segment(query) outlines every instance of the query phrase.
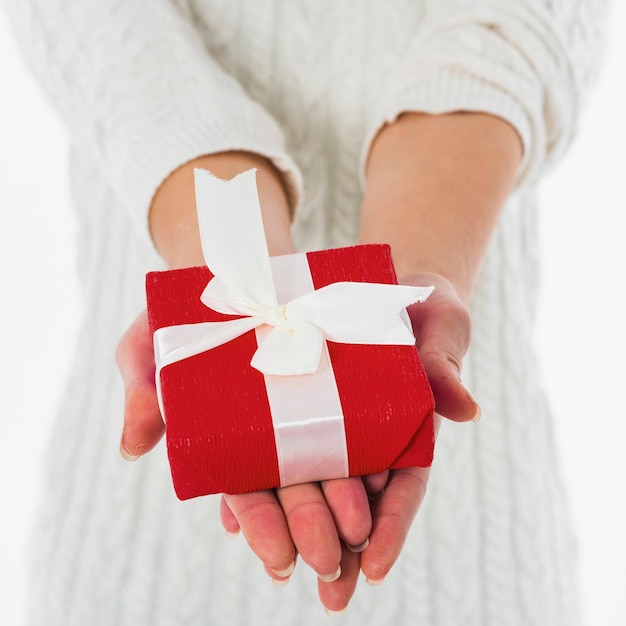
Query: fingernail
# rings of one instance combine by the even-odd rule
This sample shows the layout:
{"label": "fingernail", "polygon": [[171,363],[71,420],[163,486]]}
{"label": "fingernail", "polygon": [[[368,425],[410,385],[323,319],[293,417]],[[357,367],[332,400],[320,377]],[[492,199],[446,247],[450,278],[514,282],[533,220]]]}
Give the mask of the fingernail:
{"label": "fingernail", "polygon": [[345,614],[346,610],[347,610],[347,606],[340,610],[332,610],[325,607],[325,611],[329,616],[334,617],[338,617],[344,614]]}
{"label": "fingernail", "polygon": [[139,455],[133,455],[129,453],[121,443],[120,444],[120,448],[119,448],[121,456],[127,461],[131,462],[136,461],[139,457]]}
{"label": "fingernail", "polygon": [[341,575],[341,566],[339,565],[334,573],[325,575],[318,574],[319,579],[323,582],[328,583],[336,581]]}
{"label": "fingernail", "polygon": [[354,553],[358,553],[362,552],[368,547],[369,543],[369,538],[367,538],[363,543],[356,546],[352,546],[347,544],[346,545],[349,550]]}
{"label": "fingernail", "polygon": [[225,534],[227,538],[231,539],[235,539],[239,536],[240,532],[240,531],[233,532],[226,530],[225,529]]}
{"label": "fingernail", "polygon": [[471,421],[474,422],[478,422],[480,419],[482,415],[482,413],[481,409],[479,405],[477,405],[477,409],[475,414]]}
{"label": "fingernail", "polygon": [[281,579],[277,579],[271,578],[273,584],[279,587],[283,587],[287,585],[289,583],[290,579],[289,577]]}
{"label": "fingernail", "polygon": [[290,566],[283,570],[277,570],[270,568],[272,572],[278,576],[278,577],[283,578],[289,577],[294,572],[295,566],[295,561],[293,561],[290,565]]}
{"label": "fingernail", "polygon": [[366,577],[365,581],[368,585],[373,586],[377,586],[381,584],[384,580],[384,577],[380,579],[377,579],[377,580]]}
{"label": "fingernail", "polygon": [[470,400],[474,403],[476,407],[476,411],[474,415],[471,420],[472,422],[476,422],[480,420],[482,413],[481,409],[479,404],[474,396],[468,388],[464,386],[465,391]]}

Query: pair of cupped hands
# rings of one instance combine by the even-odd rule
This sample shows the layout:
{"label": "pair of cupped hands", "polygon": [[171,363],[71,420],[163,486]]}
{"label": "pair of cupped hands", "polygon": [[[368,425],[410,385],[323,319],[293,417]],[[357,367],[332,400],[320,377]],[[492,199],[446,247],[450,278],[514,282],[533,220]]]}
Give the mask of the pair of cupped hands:
{"label": "pair of cupped hands", "polygon": [[[372,145],[367,166],[367,186],[362,205],[359,243],[389,242],[400,284],[436,287],[426,302],[410,306],[408,311],[424,367],[434,394],[437,428],[443,416],[457,422],[472,421],[480,416],[479,406],[460,380],[461,363],[469,347],[471,327],[467,304],[476,273],[493,232],[501,206],[512,189],[521,156],[521,144],[515,131],[505,120],[486,114],[455,113],[437,116],[409,113],[383,128]],[[318,596],[329,614],[342,613],[354,592],[361,571],[369,584],[380,584],[398,558],[414,518],[424,498],[430,470],[423,468],[406,468],[371,475],[297,485],[269,491],[222,496],[220,514],[227,534],[241,533],[273,582],[286,585],[299,558],[318,574]],[[234,152],[205,156],[190,162],[169,176],[155,195],[150,214],[150,228],[156,248],[171,269],[204,264],[198,232],[193,183],[193,167],[204,167],[225,180],[251,167],[257,167],[257,186],[270,255],[292,253],[291,216],[284,178],[268,159],[249,153]],[[124,458],[134,460],[154,447],[165,432],[156,399],[152,342],[145,312],[134,321],[120,341],[116,355],[126,392],[121,451]]]}
{"label": "pair of cupped hands", "polygon": [[[398,557],[413,520],[424,497],[429,473],[429,468],[406,468],[365,476],[323,481],[240,495],[223,495],[220,504],[221,521],[228,535],[243,534],[250,547],[261,561],[269,577],[278,585],[286,584],[294,570],[297,556],[314,569],[318,576],[318,591],[321,602],[330,614],[343,612],[353,594],[361,571],[372,586],[381,583]],[[469,319],[465,308],[445,280],[431,274],[405,281],[414,284],[435,284],[436,289],[427,302],[413,307],[409,310],[426,370],[435,395],[437,412],[457,421],[476,419],[479,414],[478,406],[459,381],[459,363],[469,340]],[[155,394],[153,349],[146,313],[142,312],[125,333],[118,346],[117,360],[125,385],[126,396],[121,450],[125,459],[134,460],[156,445],[165,431]]]}
{"label": "pair of cupped hands", "polygon": [[[354,591],[361,570],[369,584],[376,585],[382,582],[399,555],[412,522],[424,497],[429,472],[428,468],[415,467],[382,472],[369,476],[345,478],[238,495],[222,495],[220,506],[221,523],[229,535],[243,534],[250,547],[261,561],[269,577],[278,585],[287,584],[299,557],[317,572],[319,598],[330,614],[344,611]],[[459,380],[459,363],[469,340],[469,319],[466,310],[448,283],[440,277],[431,274],[415,277],[411,284],[435,284],[435,291],[425,303],[410,307],[409,311],[426,371],[435,395],[437,413],[456,421],[468,421],[480,416],[478,406]],[[157,402],[154,383],[154,357],[146,313],[142,312],[119,342],[117,358],[126,388],[122,453],[128,460],[134,460],[155,446],[163,434],[164,428]]]}

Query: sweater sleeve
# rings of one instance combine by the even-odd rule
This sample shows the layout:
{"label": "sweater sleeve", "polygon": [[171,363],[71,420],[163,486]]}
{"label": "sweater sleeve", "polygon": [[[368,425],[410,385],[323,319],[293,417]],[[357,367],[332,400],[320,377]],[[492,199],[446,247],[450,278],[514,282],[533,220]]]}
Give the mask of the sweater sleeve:
{"label": "sweater sleeve", "polygon": [[282,132],[275,120],[257,103],[247,96],[242,87],[211,58],[181,4],[173,0],[4,0],[27,63],[53,102],[70,131],[73,140],[94,156],[111,186],[128,209],[134,222],[147,233],[147,214],[154,192],[172,171],[195,157],[227,150],[251,151],[271,159],[282,173],[293,206],[297,205],[301,188],[301,178],[297,168],[286,152]]}
{"label": "sweater sleeve", "polygon": [[487,112],[507,120],[517,131],[523,143],[524,157],[518,172],[517,184],[532,183],[560,156],[571,142],[577,126],[581,106],[599,60],[608,0],[452,0],[448,2],[430,0],[426,18],[388,82],[369,122],[369,130],[362,157],[362,173],[373,138],[384,124],[391,122],[403,112],[412,111],[436,114],[457,111]]}

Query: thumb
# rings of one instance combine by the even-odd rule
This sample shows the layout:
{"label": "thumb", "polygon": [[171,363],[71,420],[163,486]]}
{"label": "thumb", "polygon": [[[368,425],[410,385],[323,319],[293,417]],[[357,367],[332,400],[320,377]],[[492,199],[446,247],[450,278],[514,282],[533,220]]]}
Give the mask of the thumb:
{"label": "thumb", "polygon": [[480,416],[480,407],[470,392],[461,381],[461,365],[469,346],[471,333],[471,322],[468,309],[462,302],[451,285],[441,278],[435,285],[435,290],[428,300],[409,309],[417,341],[417,346],[435,398],[436,412],[454,421],[476,421]]}
{"label": "thumb", "polygon": [[125,460],[135,460],[155,446],[163,435],[164,425],[159,409],[154,378],[155,372],[154,356],[147,315],[144,310],[130,326],[120,340],[116,353],[116,360],[125,386],[124,424],[120,444],[120,451]]}
{"label": "thumb", "polygon": [[456,422],[477,421],[481,415],[480,407],[471,393],[461,382],[456,359],[444,350],[421,352],[422,361],[435,398],[435,412]]}

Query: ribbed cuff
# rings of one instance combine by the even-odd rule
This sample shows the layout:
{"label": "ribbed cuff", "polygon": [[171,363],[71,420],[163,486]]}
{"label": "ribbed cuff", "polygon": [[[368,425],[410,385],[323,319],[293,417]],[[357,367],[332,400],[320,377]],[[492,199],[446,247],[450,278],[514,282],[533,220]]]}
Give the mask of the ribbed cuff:
{"label": "ribbed cuff", "polygon": [[295,215],[302,197],[302,176],[297,166],[285,150],[281,131],[274,122],[268,124],[265,118],[262,123],[250,117],[230,115],[227,120],[197,119],[186,119],[182,116],[168,120],[167,126],[162,125],[131,138],[126,138],[120,149],[121,154],[110,155],[107,161],[107,175],[138,228],[152,244],[148,226],[148,213],[155,192],[169,175],[182,165],[198,157],[232,150],[252,152],[268,158],[281,172],[292,211]]}
{"label": "ribbed cuff", "polygon": [[487,113],[504,119],[514,127],[520,137],[523,148],[523,158],[517,172],[517,186],[528,178],[532,168],[533,152],[536,148],[530,117],[518,100],[505,90],[465,71],[454,67],[435,68],[412,82],[411,86],[396,92],[386,99],[373,118],[362,149],[360,165],[360,175],[363,186],[365,186],[365,169],[372,142],[383,126],[396,120],[399,115],[408,112],[418,112],[430,114],[442,114],[462,111]]}

